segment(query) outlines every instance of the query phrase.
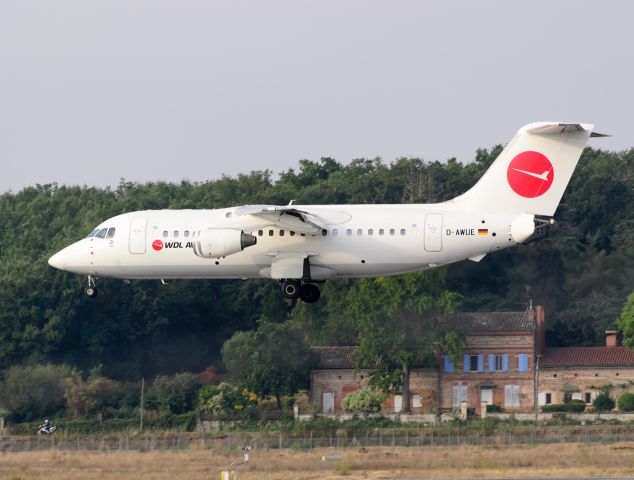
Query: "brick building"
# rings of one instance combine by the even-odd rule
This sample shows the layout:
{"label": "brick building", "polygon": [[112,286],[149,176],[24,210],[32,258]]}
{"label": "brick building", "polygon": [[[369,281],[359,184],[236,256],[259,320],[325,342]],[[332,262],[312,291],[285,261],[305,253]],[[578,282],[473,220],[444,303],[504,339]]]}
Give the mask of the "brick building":
{"label": "brick building", "polygon": [[606,345],[602,347],[581,347],[549,348],[545,350],[538,362],[537,376],[539,385],[538,404],[543,405],[554,403],[565,403],[573,399],[582,400],[589,405],[593,401],[597,394],[606,389],[616,399],[625,391],[634,391],[634,353],[625,347],[617,346],[617,332],[609,329],[606,333]]}
{"label": "brick building", "polygon": [[[425,368],[421,363],[411,368],[409,405],[412,413],[439,413],[457,410],[463,400],[478,413],[481,402],[500,407],[504,412],[530,413],[538,406],[553,403],[564,403],[577,398],[591,404],[599,391],[608,390],[615,400],[625,391],[634,391],[634,352],[617,345],[617,332],[613,330],[606,331],[606,345],[601,347],[544,348],[545,320],[543,307],[517,312],[454,313],[441,319],[447,326],[461,330],[465,335],[467,343],[457,359],[442,354],[435,368]],[[355,372],[353,356],[356,346],[342,347],[315,347],[319,359],[311,373],[311,401],[323,413],[336,413],[341,411],[341,401],[348,393],[367,386],[368,368]],[[387,399],[382,408],[383,412],[401,412],[402,396],[394,395]]]}
{"label": "brick building", "polygon": [[[440,364],[433,368],[426,368],[422,365],[414,365],[411,370],[409,407],[413,413],[436,413],[453,410],[459,406],[461,401],[466,401],[469,407],[478,408],[482,400],[497,405],[507,411],[525,412],[533,409],[534,366],[536,343],[536,318],[540,318],[543,327],[543,308],[521,312],[458,313],[445,316],[440,320],[450,327],[460,329],[466,335],[466,347],[455,363],[449,355],[441,355]],[[319,359],[311,374],[311,401],[323,413],[341,412],[341,401],[346,394],[366,386],[368,370],[355,371],[353,358],[355,346],[341,347],[315,347]],[[383,406],[383,412],[400,412],[403,400],[399,394],[388,398]]]}

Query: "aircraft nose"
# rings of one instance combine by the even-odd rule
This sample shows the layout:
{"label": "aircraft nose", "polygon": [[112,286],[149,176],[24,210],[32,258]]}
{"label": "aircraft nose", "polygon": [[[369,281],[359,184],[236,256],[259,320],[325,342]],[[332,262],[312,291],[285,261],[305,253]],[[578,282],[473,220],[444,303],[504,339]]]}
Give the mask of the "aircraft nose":
{"label": "aircraft nose", "polygon": [[59,251],[52,256],[48,259],[48,264],[52,267],[62,270],[64,270],[64,258],[63,251]]}

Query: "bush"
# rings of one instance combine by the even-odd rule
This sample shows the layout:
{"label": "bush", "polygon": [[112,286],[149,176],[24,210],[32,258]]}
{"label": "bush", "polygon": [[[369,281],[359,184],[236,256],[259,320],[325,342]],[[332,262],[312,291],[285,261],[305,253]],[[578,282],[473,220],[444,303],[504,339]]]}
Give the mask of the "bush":
{"label": "bush", "polygon": [[35,365],[15,366],[11,367],[6,371],[4,380],[0,386],[0,404],[10,412],[12,419],[16,421],[33,420],[51,416],[63,409],[65,405],[65,381],[77,374],[67,365],[37,364]]}
{"label": "bush", "polygon": [[125,390],[124,385],[117,381],[102,377],[90,377],[87,381],[83,381],[78,375],[72,380],[67,381],[65,395],[67,406],[67,412],[72,418],[91,417],[98,413],[104,414],[108,411],[112,411],[121,409],[125,395]]}
{"label": "bush", "polygon": [[188,412],[192,410],[194,406],[194,400],[200,385],[198,379],[197,375],[190,373],[181,373],[170,376],[159,376],[155,378],[147,393],[147,402],[146,407],[164,413],[180,414]]}
{"label": "bush", "polygon": [[615,403],[611,396],[607,392],[603,392],[598,395],[595,399],[592,404],[596,412],[605,412],[610,411],[615,408]]}
{"label": "bush", "polygon": [[381,405],[385,397],[382,392],[374,388],[369,387],[352,392],[345,396],[342,401],[342,408],[347,412],[367,414],[380,411]]}
{"label": "bush", "polygon": [[503,412],[503,408],[498,405],[492,404],[491,405],[487,405],[486,409],[487,413],[499,413]]}
{"label": "bush", "polygon": [[547,413],[557,412],[572,413],[580,413],[585,411],[586,405],[582,400],[573,400],[569,402],[561,404],[551,404],[542,406],[542,412]]}
{"label": "bush", "polygon": [[619,411],[629,412],[634,411],[634,394],[628,392],[624,392],[619,398],[617,403]]}
{"label": "bush", "polygon": [[221,419],[228,419],[246,415],[249,417],[257,414],[257,396],[252,392],[227,383],[222,383],[216,387],[212,385],[201,388],[198,393],[197,402],[197,407],[200,412],[211,414],[214,418]]}

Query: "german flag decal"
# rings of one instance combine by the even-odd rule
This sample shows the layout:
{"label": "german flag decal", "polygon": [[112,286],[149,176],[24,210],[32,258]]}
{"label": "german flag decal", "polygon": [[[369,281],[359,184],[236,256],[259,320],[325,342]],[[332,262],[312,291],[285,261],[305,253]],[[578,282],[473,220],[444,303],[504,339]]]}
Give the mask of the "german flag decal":
{"label": "german flag decal", "polygon": [[488,235],[488,229],[478,229],[478,235]]}

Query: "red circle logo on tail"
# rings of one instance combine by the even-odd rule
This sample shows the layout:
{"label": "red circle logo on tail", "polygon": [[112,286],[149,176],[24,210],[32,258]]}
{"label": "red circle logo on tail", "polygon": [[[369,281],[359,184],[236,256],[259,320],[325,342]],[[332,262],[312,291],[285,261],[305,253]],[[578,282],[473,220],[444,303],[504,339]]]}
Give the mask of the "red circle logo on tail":
{"label": "red circle logo on tail", "polygon": [[163,246],[163,242],[160,240],[156,240],[152,243],[152,247],[155,251],[159,251],[162,250]]}
{"label": "red circle logo on tail", "polygon": [[511,161],[508,167],[507,174],[507,179],[510,186],[514,192],[523,197],[530,198],[539,197],[548,191],[554,180],[554,170],[552,164],[546,156],[536,151],[525,151],[515,156]]}

